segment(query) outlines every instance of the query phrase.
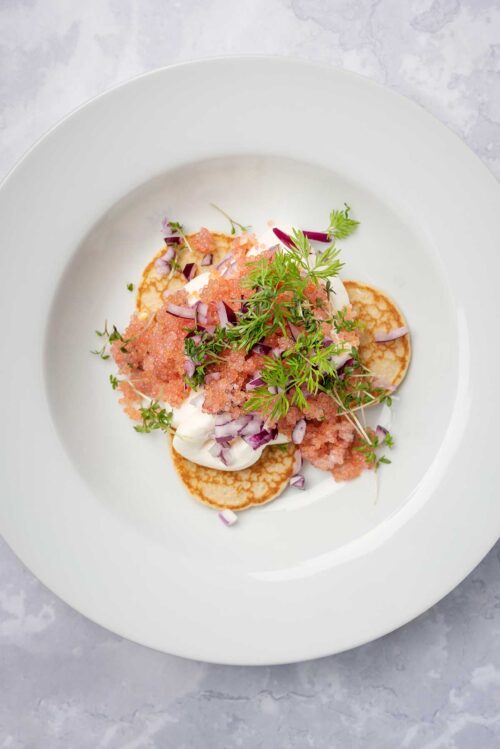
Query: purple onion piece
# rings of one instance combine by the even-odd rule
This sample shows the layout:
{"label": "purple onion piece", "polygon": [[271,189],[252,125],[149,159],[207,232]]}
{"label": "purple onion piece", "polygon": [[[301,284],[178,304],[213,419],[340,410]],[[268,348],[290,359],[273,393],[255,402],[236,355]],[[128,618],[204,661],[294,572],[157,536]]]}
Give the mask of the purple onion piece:
{"label": "purple onion piece", "polygon": [[257,388],[265,385],[265,384],[261,377],[257,376],[248,382],[245,387],[246,390],[249,391],[253,390]]}
{"label": "purple onion piece", "polygon": [[222,445],[216,442],[214,445],[209,448],[209,452],[212,456],[216,457],[220,457],[222,450]]}
{"label": "purple onion piece", "polygon": [[301,444],[304,438],[306,431],[307,425],[306,420],[302,417],[296,424],[293,429],[292,434],[292,441],[296,444]]}
{"label": "purple onion piece", "polygon": [[224,525],[229,527],[233,525],[237,522],[238,518],[235,512],[229,509],[225,509],[217,514],[219,518]]}
{"label": "purple onion piece", "polygon": [[392,341],[400,338],[407,334],[408,334],[408,328],[405,326],[393,329],[387,332],[383,331],[376,331],[374,338],[377,343],[384,343]]}
{"label": "purple onion piece", "polygon": [[182,240],[180,236],[171,236],[169,237],[164,237],[164,241],[167,246],[180,244]]}
{"label": "purple onion piece", "polygon": [[220,457],[224,465],[228,466],[232,464],[233,462],[233,458],[231,450],[231,448],[227,447],[223,447],[221,453]]}
{"label": "purple onion piece", "polygon": [[278,392],[278,388],[275,386],[268,386],[268,392],[271,394],[276,395]]}
{"label": "purple onion piece", "polygon": [[190,281],[196,276],[197,270],[196,264],[192,262],[193,263],[187,263],[184,267],[182,271],[182,272],[185,277],[187,281]]}
{"label": "purple onion piece", "polygon": [[342,377],[346,368],[349,367],[353,366],[354,362],[354,359],[350,358],[345,362],[345,363],[338,368],[337,372],[340,378],[341,377]]}
{"label": "purple onion piece", "polygon": [[297,488],[303,490],[305,487],[305,480],[304,476],[300,474],[295,474],[297,475],[292,476],[289,482],[289,486]]}
{"label": "purple onion piece", "polygon": [[302,454],[300,450],[301,449],[296,449],[295,451],[293,467],[292,469],[293,471],[294,476],[295,475],[299,473],[301,469],[303,464]]}
{"label": "purple onion piece", "polygon": [[254,353],[266,356],[267,355],[272,351],[272,347],[266,344],[258,343],[252,347],[251,351]]}
{"label": "purple onion piece", "polygon": [[320,232],[304,230],[303,231],[304,236],[308,238],[309,240],[327,243],[331,241],[331,238],[329,234],[324,232]]}
{"label": "purple onion piece", "polygon": [[388,433],[389,433],[388,430],[380,425],[377,425],[375,432],[379,445],[383,444]]}
{"label": "purple onion piece", "polygon": [[216,443],[220,444],[223,447],[229,447],[234,437],[225,437],[227,436],[219,437],[215,436],[214,438]]}
{"label": "purple onion piece", "polygon": [[244,437],[257,434],[262,431],[262,421],[257,417],[253,417],[251,421],[248,422],[246,426],[243,427],[240,431],[240,436],[244,438]]}
{"label": "purple onion piece", "polygon": [[195,309],[178,305],[171,303],[167,303],[165,308],[167,312],[177,317],[187,319],[195,319]]}
{"label": "purple onion piece", "polygon": [[207,266],[212,265],[213,261],[213,254],[209,253],[204,255],[201,261],[200,265],[203,266]]}
{"label": "purple onion piece", "polygon": [[185,372],[188,377],[193,377],[193,376],[195,372],[196,366],[193,360],[188,358],[184,362],[184,368]]}
{"label": "purple onion piece", "polygon": [[271,351],[272,355],[277,358],[280,358],[284,350],[285,349],[283,349],[279,347],[273,347]]}
{"label": "purple onion piece", "polygon": [[227,255],[223,257],[215,267],[218,271],[219,270],[227,263],[231,260],[233,259],[234,254],[232,253],[228,253]]}
{"label": "purple onion piece", "polygon": [[278,431],[276,427],[270,431],[265,429],[263,429],[259,432],[257,434],[245,436],[244,438],[247,443],[250,444],[253,449],[258,449],[266,444],[272,440],[276,438]]}
{"label": "purple onion piece", "polygon": [[223,301],[219,301],[216,305],[220,324],[222,327],[226,327],[230,324],[235,323],[237,319],[234,310],[228,305]]}
{"label": "purple onion piece", "polygon": [[229,423],[234,420],[231,414],[227,412],[223,412],[218,414],[215,417],[215,425],[218,426],[222,426]]}
{"label": "purple onion piece", "polygon": [[286,233],[278,228],[274,227],[273,232],[278,239],[286,246],[290,249],[293,245],[293,242],[290,236]]}

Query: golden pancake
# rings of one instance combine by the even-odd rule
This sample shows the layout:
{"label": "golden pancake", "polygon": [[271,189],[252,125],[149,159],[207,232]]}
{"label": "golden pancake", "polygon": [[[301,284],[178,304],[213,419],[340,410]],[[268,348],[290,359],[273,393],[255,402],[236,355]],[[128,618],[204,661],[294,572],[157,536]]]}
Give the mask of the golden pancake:
{"label": "golden pancake", "polygon": [[[136,301],[136,309],[139,317],[146,318],[154,311],[162,307],[164,303],[164,295],[166,291],[173,292],[182,288],[186,283],[186,279],[180,270],[174,270],[171,275],[160,274],[156,269],[156,261],[165,254],[167,247],[163,247],[146,267],[138,287]],[[213,253],[213,265],[199,268],[199,272],[208,271],[224,257],[229,253],[235,237],[219,233],[211,233],[215,245]],[[199,264],[205,253],[197,251],[193,246],[192,252],[188,247],[182,247],[182,268],[187,263],[194,262]],[[197,235],[187,235],[188,244]]]}
{"label": "golden pancake", "polygon": [[170,439],[170,451],[175,468],[188,493],[194,498],[216,509],[230,509],[234,511],[242,511],[252,506],[265,504],[276,498],[284,491],[293,473],[295,447],[291,444],[280,446],[272,446],[265,448],[260,459],[251,467],[237,471],[222,471],[198,465],[186,459],[173,449],[171,437]]}
{"label": "golden pancake", "polygon": [[361,362],[374,373],[381,382],[396,387],[401,383],[407,372],[411,356],[411,347],[409,333],[391,342],[383,343],[376,343],[375,334],[379,331],[387,332],[393,329],[406,326],[405,318],[396,305],[388,295],[376,288],[357,281],[348,280],[343,282],[348,294],[355,315],[365,325],[360,331],[360,340],[359,353]]}

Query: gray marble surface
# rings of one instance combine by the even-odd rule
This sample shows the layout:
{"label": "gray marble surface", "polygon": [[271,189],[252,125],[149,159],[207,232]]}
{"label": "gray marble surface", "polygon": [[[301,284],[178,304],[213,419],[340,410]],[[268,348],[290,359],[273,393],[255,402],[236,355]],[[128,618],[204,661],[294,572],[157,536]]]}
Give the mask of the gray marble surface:
{"label": "gray marble surface", "polygon": [[[169,749],[227,749],[231,747],[344,749],[489,749],[500,746],[500,544],[493,550],[466,581],[430,611],[402,629],[378,641],[339,656],[291,666],[264,668],[231,668],[186,661],[147,650],[93,625],[49,593],[20,563],[5,545],[0,545],[0,749]],[[0,0],[0,173],[4,174],[44,131],[85,100],[138,73],[181,60],[234,53],[286,54],[324,61],[368,75],[420,102],[459,134],[496,175],[500,176],[500,0],[353,0],[90,0],[84,3],[56,0]]]}

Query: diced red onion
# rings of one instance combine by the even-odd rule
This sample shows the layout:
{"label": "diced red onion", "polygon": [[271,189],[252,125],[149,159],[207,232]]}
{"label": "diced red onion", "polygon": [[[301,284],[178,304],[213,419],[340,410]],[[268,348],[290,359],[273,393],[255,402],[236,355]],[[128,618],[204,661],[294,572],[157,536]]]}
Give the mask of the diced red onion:
{"label": "diced red onion", "polygon": [[161,275],[168,275],[171,271],[171,263],[175,257],[176,254],[174,249],[170,247],[166,251],[163,255],[156,260],[155,265],[155,271]]}
{"label": "diced red onion", "polygon": [[235,438],[240,432],[253,418],[251,415],[242,415],[237,418],[226,422],[222,424],[216,424],[214,428],[214,434],[217,441],[224,439],[231,440]]}
{"label": "diced red onion", "polygon": [[262,421],[258,418],[255,417],[245,425],[240,431],[240,436],[244,437],[257,434],[262,430]]}
{"label": "diced red onion", "polygon": [[198,301],[195,305],[196,314],[198,322],[202,325],[206,324],[208,320],[207,316],[208,312],[208,304]]}
{"label": "diced red onion", "polygon": [[217,270],[219,270],[227,263],[231,260],[233,259],[234,253],[228,253],[227,255],[223,257],[219,263],[215,266]]}
{"label": "diced red onion", "polygon": [[223,412],[218,414],[215,416],[215,425],[217,426],[221,426],[227,424],[232,421],[233,421],[233,418],[231,414],[227,412]]}
{"label": "diced red onion", "polygon": [[278,392],[278,388],[275,386],[268,386],[268,392],[271,394],[276,395]]}
{"label": "diced red onion", "polygon": [[296,424],[293,429],[292,434],[292,441],[296,444],[301,444],[304,438],[306,431],[307,425],[306,420],[302,417]]}
{"label": "diced red onion", "polygon": [[187,319],[195,319],[195,308],[191,308],[178,305],[172,303],[168,303],[165,308],[167,312],[177,317]]}
{"label": "diced red onion", "polygon": [[237,515],[231,509],[226,509],[218,513],[218,517],[225,526],[231,526],[236,523],[238,519]]}
{"label": "diced red onion", "polygon": [[193,360],[189,358],[187,358],[184,362],[184,368],[185,372],[188,377],[193,377],[193,376],[195,372],[196,366]]}
{"label": "diced red onion", "polygon": [[346,362],[339,367],[337,371],[339,377],[343,377],[345,369],[354,365],[354,360],[353,358],[349,358]]}
{"label": "diced red onion", "polygon": [[238,427],[238,433],[241,434],[242,430],[252,421],[254,417],[252,415],[248,414],[244,414],[240,416],[235,420],[235,422]]}
{"label": "diced red onion", "polygon": [[220,457],[223,448],[221,444],[215,442],[208,450],[211,455],[215,457]]}
{"label": "diced red onion", "polygon": [[377,425],[375,432],[376,436],[378,439],[379,444],[383,444],[388,433],[389,433],[388,430],[380,425]]}
{"label": "diced red onion", "polygon": [[301,330],[296,326],[289,322],[288,323],[288,327],[292,336],[292,338],[296,341],[301,333]]}
{"label": "diced red onion", "polygon": [[271,351],[272,355],[277,358],[280,358],[284,350],[285,349],[283,349],[279,347],[273,347]]}
{"label": "diced red onion", "polygon": [[207,266],[212,265],[213,261],[213,253],[209,253],[204,255],[201,261],[200,265],[203,266]]}
{"label": "diced red onion", "polygon": [[316,241],[326,243],[330,242],[331,238],[329,234],[324,232],[318,232],[314,231],[302,230],[305,237],[312,241]]}
{"label": "diced red onion", "polygon": [[170,262],[171,261],[175,258],[176,254],[175,250],[171,247],[169,247],[166,251],[162,257],[166,262]]}
{"label": "diced red onion", "polygon": [[219,380],[221,376],[221,372],[214,372],[207,374],[205,378],[205,383],[207,384],[213,381],[215,381]]}
{"label": "diced red onion", "polygon": [[289,486],[297,488],[303,490],[305,487],[305,479],[303,475],[301,474],[297,474],[293,476],[292,476],[289,482]]}
{"label": "diced red onion", "polygon": [[293,245],[293,242],[290,236],[286,233],[278,228],[273,227],[273,232],[278,239],[286,246],[290,249]]}
{"label": "diced red onion", "polygon": [[376,332],[374,338],[377,343],[383,343],[392,341],[400,338],[407,334],[408,334],[408,328],[405,326],[393,329],[387,332],[381,331]]}
{"label": "diced red onion", "polygon": [[235,323],[237,320],[236,315],[233,309],[223,301],[216,302],[217,312],[220,323],[222,327],[226,327],[230,324]]}
{"label": "diced red onion", "polygon": [[293,474],[297,474],[299,473],[301,469],[303,464],[302,454],[300,450],[301,449],[296,449],[295,451],[293,467],[292,470],[293,470]]}
{"label": "diced red onion", "polygon": [[242,301],[240,309],[241,313],[245,314],[249,311],[249,307],[247,303],[248,302]]}
{"label": "diced red onion", "polygon": [[164,237],[164,242],[165,242],[167,246],[180,244],[182,240],[180,236],[173,236],[169,237]]}
{"label": "diced red onion", "polygon": [[222,302],[217,302],[216,306],[217,308],[217,312],[220,324],[224,328],[228,326],[229,322],[225,308]]}
{"label": "diced red onion", "polygon": [[184,267],[182,272],[188,282],[191,280],[196,276],[197,270],[196,264],[192,262],[193,263],[187,263]]}
{"label": "diced red onion", "polygon": [[267,355],[272,351],[272,347],[266,344],[258,343],[253,346],[251,351],[254,353],[262,355]]}
{"label": "diced red onion", "polygon": [[322,346],[325,347],[325,348],[333,344],[334,342],[330,337],[326,337],[323,339]]}
{"label": "diced red onion", "polygon": [[180,239],[179,235],[178,230],[172,227],[172,222],[168,218],[164,217],[161,223],[161,229],[166,238],[172,238],[176,237]]}
{"label": "diced red onion", "polygon": [[224,464],[224,465],[228,466],[232,464],[233,462],[233,458],[231,450],[229,447],[223,447],[221,453],[220,458]]}
{"label": "diced red onion", "polygon": [[255,434],[246,436],[244,438],[247,443],[251,445],[253,449],[258,449],[266,444],[272,440],[276,438],[278,431],[276,427],[270,431],[265,429],[263,429],[259,432]]}
{"label": "diced red onion", "polygon": [[265,384],[261,377],[257,376],[248,382],[245,387],[246,390],[249,391],[265,385]]}

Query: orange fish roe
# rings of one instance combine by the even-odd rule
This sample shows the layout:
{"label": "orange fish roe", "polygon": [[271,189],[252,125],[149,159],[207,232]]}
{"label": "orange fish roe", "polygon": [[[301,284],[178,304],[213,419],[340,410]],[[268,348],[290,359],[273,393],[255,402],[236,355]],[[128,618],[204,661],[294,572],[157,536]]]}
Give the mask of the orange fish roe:
{"label": "orange fish roe", "polygon": [[244,352],[236,351],[227,351],[222,356],[222,363],[216,367],[211,368],[211,372],[220,372],[220,379],[209,382],[205,387],[205,398],[203,406],[203,410],[209,413],[216,413],[221,411],[230,412],[235,418],[243,412],[243,405],[248,398],[249,394],[245,389],[245,383],[252,378],[262,365],[263,360],[262,356],[256,355],[245,356]]}
{"label": "orange fish roe", "polygon": [[[112,351],[116,362],[121,372],[128,377],[133,386],[149,397],[165,401],[174,406],[179,406],[189,392],[184,380],[184,339],[187,331],[193,327],[194,321],[177,317],[168,313],[164,307],[156,312],[152,321],[144,322],[134,316],[123,335],[125,342],[125,352],[121,350],[123,342],[119,341],[113,342]],[[169,303],[187,306],[187,294],[182,290],[169,296]]]}
{"label": "orange fish roe", "polygon": [[362,454],[354,449],[359,444],[357,439],[355,440],[345,454],[343,463],[334,467],[332,471],[335,480],[340,481],[348,481],[356,478],[365,470],[373,467],[368,464]]}
{"label": "orange fish roe", "polygon": [[194,250],[196,250],[201,253],[205,254],[213,252],[215,246],[214,241],[212,235],[209,230],[205,228],[201,228],[199,232],[191,237],[190,243]]}
{"label": "orange fish roe", "polygon": [[122,405],[125,413],[133,420],[140,420],[141,416],[138,407],[140,404],[142,399],[134,390],[128,381],[121,381],[117,387],[121,392],[123,396],[118,402]]}

